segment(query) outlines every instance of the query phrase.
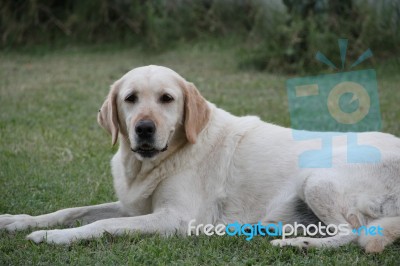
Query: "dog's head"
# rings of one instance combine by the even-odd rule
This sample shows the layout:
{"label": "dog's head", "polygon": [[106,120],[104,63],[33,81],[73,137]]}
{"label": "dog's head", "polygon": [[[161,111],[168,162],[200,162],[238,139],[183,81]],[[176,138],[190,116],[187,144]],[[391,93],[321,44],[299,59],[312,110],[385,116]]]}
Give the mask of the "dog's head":
{"label": "dog's head", "polygon": [[120,134],[129,143],[130,147],[140,160],[147,158],[154,158],[161,152],[167,151],[169,146],[173,145],[184,135],[189,143],[194,144],[198,135],[208,122],[210,113],[207,103],[193,84],[188,82],[175,72],[168,68],[159,66],[146,66],[133,69],[112,85],[109,93],[98,114],[98,123],[111,134],[113,146],[117,141]]}

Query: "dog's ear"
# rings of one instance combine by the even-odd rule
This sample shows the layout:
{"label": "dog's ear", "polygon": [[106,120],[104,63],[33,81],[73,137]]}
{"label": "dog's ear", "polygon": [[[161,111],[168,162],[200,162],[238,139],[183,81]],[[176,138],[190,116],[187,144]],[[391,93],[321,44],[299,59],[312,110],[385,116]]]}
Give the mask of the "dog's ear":
{"label": "dog's ear", "polygon": [[196,142],[197,136],[204,128],[209,121],[210,113],[210,109],[205,99],[201,95],[193,83],[185,82],[184,90],[184,125],[186,136],[190,144],[194,144]]}
{"label": "dog's ear", "polygon": [[110,91],[100,110],[99,111],[97,119],[98,123],[112,136],[112,145],[115,145],[118,139],[119,125],[118,121],[117,98],[119,88],[121,81],[116,81],[111,87]]}

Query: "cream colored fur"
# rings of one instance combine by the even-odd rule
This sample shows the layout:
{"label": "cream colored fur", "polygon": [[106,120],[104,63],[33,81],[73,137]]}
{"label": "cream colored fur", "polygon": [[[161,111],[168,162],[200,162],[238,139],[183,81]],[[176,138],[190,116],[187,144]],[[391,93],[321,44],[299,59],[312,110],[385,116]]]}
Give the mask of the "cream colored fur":
{"label": "cream colored fur", "polygon": [[[272,222],[283,221],[292,222],[291,199],[297,197],[303,200],[325,224],[347,223],[354,227],[361,225],[381,224],[386,229],[383,237],[350,237],[337,236],[322,239],[298,238],[272,241],[277,246],[293,245],[301,247],[335,247],[357,240],[369,252],[379,252],[400,236],[400,140],[392,135],[374,132],[359,134],[359,142],[377,147],[382,153],[382,163],[350,165],[346,163],[346,139],[339,138],[334,141],[333,167],[329,169],[301,169],[298,165],[299,154],[307,150],[320,147],[319,141],[295,141],[292,136],[292,130],[264,122],[255,116],[237,117],[204,100],[196,88],[172,70],[157,66],[148,66],[134,69],[115,82],[99,113],[98,122],[112,135],[112,143],[119,141],[119,148],[111,162],[115,190],[119,201],[100,205],[65,209],[52,213],[38,216],[20,215],[0,215],[0,227],[12,231],[35,227],[42,228],[59,225],[73,225],[77,219],[85,225],[67,229],[34,231],[27,238],[37,243],[44,242],[66,244],[79,240],[100,237],[106,232],[117,235],[133,232],[171,234],[179,233],[186,234],[189,220],[196,219],[196,223],[228,223],[236,221],[243,223]],[[138,146],[134,128],[138,121],[144,119],[153,120],[157,128],[154,145],[157,150],[169,148],[149,159],[131,150]],[[160,98],[165,92],[175,99],[170,103],[160,103]],[[132,93],[137,93],[137,103],[131,103],[124,99]],[[394,195],[388,202],[387,195]]]}

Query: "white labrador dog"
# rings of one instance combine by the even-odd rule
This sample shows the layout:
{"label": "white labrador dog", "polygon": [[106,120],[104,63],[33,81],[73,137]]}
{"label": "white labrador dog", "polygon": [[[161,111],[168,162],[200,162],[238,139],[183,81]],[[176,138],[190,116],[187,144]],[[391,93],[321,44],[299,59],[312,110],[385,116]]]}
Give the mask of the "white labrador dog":
{"label": "white labrador dog", "polygon": [[301,169],[298,165],[298,155],[311,145],[293,139],[292,130],[263,122],[257,116],[237,117],[207,102],[199,93],[195,86],[170,69],[158,66],[147,66],[133,69],[112,85],[110,92],[98,115],[98,122],[111,134],[113,145],[119,140],[119,149],[111,161],[114,184],[119,201],[100,205],[65,209],[53,213],[37,216],[4,214],[0,216],[0,227],[11,231],[37,227],[42,228],[59,225],[73,225],[77,219],[83,222],[84,226],[59,230],[42,230],[31,233],[27,238],[37,243],[44,242],[66,244],[79,240],[101,237],[105,232],[115,235],[133,232],[171,234],[178,233],[187,234],[189,220],[195,219],[197,224],[225,224],[236,221],[243,223],[276,222],[292,223],[296,221],[311,222],[308,216],[316,217],[326,224],[348,224],[353,227],[364,225],[379,225],[384,228],[384,236],[337,235],[325,238],[310,238],[302,237],[272,241],[275,246],[292,245],[302,247],[334,247],[356,241],[370,252],[379,252],[400,236],[400,140],[392,135],[380,133],[359,133],[359,142],[373,145],[381,151],[382,162],[373,164],[345,164],[346,145],[342,140],[334,144],[334,167],[329,169]]}

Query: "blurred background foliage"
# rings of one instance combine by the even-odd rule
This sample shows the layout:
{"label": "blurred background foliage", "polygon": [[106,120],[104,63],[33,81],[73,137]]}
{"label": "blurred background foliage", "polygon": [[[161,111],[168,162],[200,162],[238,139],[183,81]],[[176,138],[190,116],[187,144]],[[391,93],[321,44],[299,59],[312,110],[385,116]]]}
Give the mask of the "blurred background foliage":
{"label": "blurred background foliage", "polygon": [[112,44],[143,47],[145,51],[158,52],[184,43],[208,40],[222,42],[228,40],[239,48],[237,54],[239,68],[289,73],[312,70],[321,65],[315,59],[315,53],[320,50],[335,63],[339,64],[338,38],[349,39],[348,57],[354,61],[368,47],[381,59],[398,56],[400,45],[400,1],[396,0],[373,1],[369,0],[264,0],[196,0],[100,0],[94,1],[74,0],[4,0],[0,4],[0,48],[5,49],[16,49],[41,46],[58,47],[67,45]]}

